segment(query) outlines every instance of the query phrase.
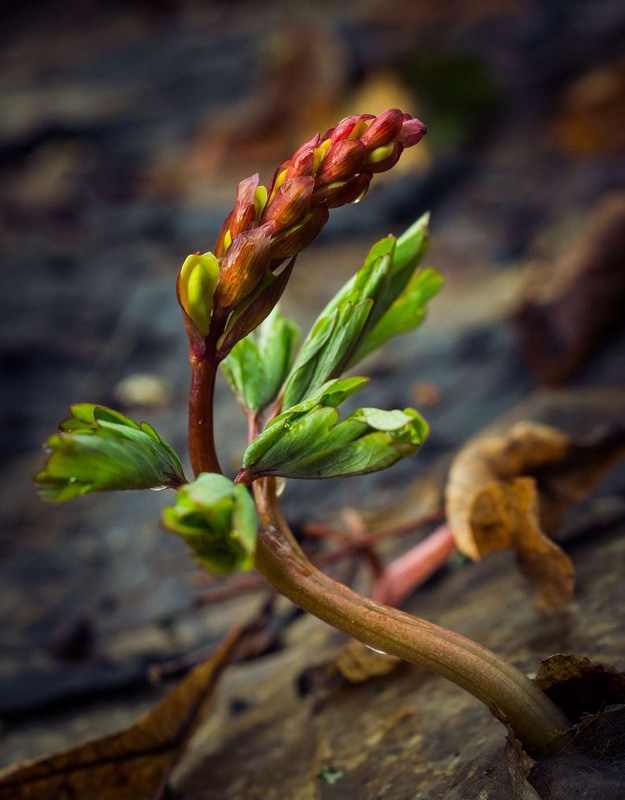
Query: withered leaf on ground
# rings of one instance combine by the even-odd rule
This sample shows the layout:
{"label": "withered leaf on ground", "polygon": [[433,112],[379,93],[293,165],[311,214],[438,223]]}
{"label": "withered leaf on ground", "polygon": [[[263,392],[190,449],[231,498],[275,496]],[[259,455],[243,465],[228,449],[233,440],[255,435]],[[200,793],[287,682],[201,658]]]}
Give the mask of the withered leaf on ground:
{"label": "withered leaf on ground", "polygon": [[16,765],[0,772],[0,800],[110,800],[134,800],[158,797],[163,780],[190,736],[205,716],[211,704],[215,687],[222,671],[231,661],[247,630],[238,628],[223,642],[210,660],[197,667],[153,709],[131,726],[111,735],[92,740],[62,752]]}
{"label": "withered leaf on ground", "polygon": [[470,442],[458,453],[451,467],[446,492],[447,519],[460,551],[476,561],[493,550],[508,548],[516,549],[521,571],[535,584],[537,604],[544,610],[553,611],[562,608],[571,600],[574,582],[573,566],[568,556],[545,534],[553,534],[568,506],[588,495],[606,473],[625,453],[625,433],[622,429],[602,432],[582,440],[573,440],[554,428],[534,422],[519,422],[505,435],[479,438]]}

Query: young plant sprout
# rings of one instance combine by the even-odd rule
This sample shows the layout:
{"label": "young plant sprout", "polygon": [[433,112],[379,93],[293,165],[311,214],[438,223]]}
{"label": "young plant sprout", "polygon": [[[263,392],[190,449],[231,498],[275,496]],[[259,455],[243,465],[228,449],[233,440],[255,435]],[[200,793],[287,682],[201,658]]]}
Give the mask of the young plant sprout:
{"label": "young plant sprout", "polygon": [[[416,145],[427,131],[421,122],[395,108],[380,115],[349,116],[322,137],[315,135],[278,167],[268,188],[259,184],[258,174],[239,183],[234,208],[223,223],[214,252],[190,254],[180,270],[176,287],[190,344],[189,452],[196,480],[187,482],[177,454],[147,423],[138,424],[108,407],[82,403],[72,407],[72,416],[48,442],[51,455],[36,478],[42,498],[55,504],[92,491],[165,487],[176,490],[175,504],[163,511],[163,525],[186,540],[200,564],[221,576],[254,566],[274,588],[304,609],[373,648],[429,668],[471,692],[508,725],[530,753],[540,754],[556,743],[570,724],[558,707],[524,674],[479,644],[450,631],[357,594],[316,569],[297,544],[278,502],[277,478],[319,479],[360,475],[386,468],[417,451],[429,429],[417,410],[361,408],[341,419],[339,407],[369,381],[366,377],[340,377],[392,337],[416,329],[424,319],[428,302],[441,287],[439,273],[419,266],[428,246],[428,219],[425,215],[398,238],[389,235],[373,245],[362,267],[331,300],[297,350],[298,328],[277,308],[299,253],[315,239],[328,219],[330,209],[361,199],[375,174],[393,168],[404,148]],[[214,442],[213,405],[215,379],[220,366],[248,420],[249,442],[234,480],[222,475]]]}

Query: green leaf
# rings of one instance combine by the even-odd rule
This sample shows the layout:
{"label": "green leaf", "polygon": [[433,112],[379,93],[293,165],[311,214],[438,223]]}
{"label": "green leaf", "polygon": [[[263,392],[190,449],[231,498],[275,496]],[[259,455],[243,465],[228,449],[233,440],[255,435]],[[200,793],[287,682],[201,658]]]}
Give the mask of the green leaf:
{"label": "green leaf", "polygon": [[247,489],[241,484],[235,484],[223,475],[203,472],[193,483],[183,486],[177,493],[175,506],[164,509],[162,519],[164,526],[181,537],[189,545],[197,561],[203,566],[217,575],[228,575],[238,569],[248,570],[252,566],[258,525],[255,505]]}
{"label": "green leaf", "polygon": [[[272,421],[261,435],[249,446],[244,455],[243,464],[255,477],[266,476],[311,479],[359,475],[383,469],[390,466],[401,458],[413,454],[421,445],[428,433],[427,422],[413,409],[388,411],[372,408],[359,409],[340,422],[336,404],[327,402],[329,395],[322,393],[292,408]],[[328,386],[339,384],[344,381],[333,381]]]}
{"label": "green leaf", "polygon": [[[283,437],[284,431],[290,431],[298,420],[303,417],[314,408],[333,408],[339,405],[346,399],[368,383],[368,379],[361,377],[354,377],[347,379],[335,379],[326,383],[315,395],[296,405],[291,407],[270,421],[263,432],[251,442],[244,454],[243,461],[243,468],[256,464],[264,453]],[[289,442],[296,441],[290,436]]]}
{"label": "green leaf", "polygon": [[399,296],[373,328],[363,338],[350,366],[356,363],[381,346],[394,336],[410,332],[420,326],[426,318],[428,302],[439,292],[443,282],[439,273],[433,269],[425,269],[417,272],[413,275],[403,293]]}
{"label": "green leaf", "polygon": [[[323,310],[304,341],[285,385],[284,406],[292,406],[314,393],[326,381],[340,376],[345,369],[353,366],[376,346],[379,336],[369,338],[371,332],[376,328],[409,285],[418,266],[429,245],[428,231],[429,213],[420,218],[397,240],[392,236],[385,237],[372,246],[361,269],[345,284]],[[386,320],[384,330],[389,328]]]}
{"label": "green leaf", "polygon": [[278,394],[292,362],[295,346],[299,337],[299,330],[296,324],[284,316],[276,306],[270,315],[258,328],[236,344],[229,356],[220,364],[239,402],[246,408],[256,413],[273,401]]}
{"label": "green leaf", "polygon": [[376,310],[383,297],[391,275],[393,250],[395,245],[394,237],[386,237],[372,247],[363,267],[343,288],[324,309],[303,343],[285,387],[284,406],[291,406],[314,393],[328,380],[340,376],[366,331],[378,318]]}
{"label": "green leaf", "polygon": [[51,437],[46,444],[50,455],[43,469],[35,477],[41,498],[47,502],[60,503],[84,494],[97,491],[175,487],[186,481],[178,456],[169,444],[147,423],[139,424],[118,412],[103,406],[85,403],[72,406],[72,417],[60,424],[62,433]]}
{"label": "green leaf", "polygon": [[[430,215],[427,211],[411,225],[397,240],[394,258],[394,276],[397,284],[393,287],[393,301],[398,297],[412,275],[416,266],[420,264],[430,245],[429,234],[429,225]],[[402,281],[401,288],[397,288]]]}

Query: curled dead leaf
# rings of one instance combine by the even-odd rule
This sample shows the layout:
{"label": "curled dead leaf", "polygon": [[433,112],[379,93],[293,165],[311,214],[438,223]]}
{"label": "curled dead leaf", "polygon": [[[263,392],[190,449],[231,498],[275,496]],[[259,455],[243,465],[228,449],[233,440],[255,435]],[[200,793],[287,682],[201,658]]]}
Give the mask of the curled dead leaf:
{"label": "curled dead leaf", "polygon": [[538,423],[520,421],[506,435],[479,438],[470,442],[457,455],[450,470],[446,493],[447,521],[453,532],[458,549],[473,560],[478,560],[488,553],[498,549],[511,548],[516,550],[521,570],[535,586],[537,605],[545,611],[554,611],[565,607],[571,601],[574,583],[574,568],[569,558],[560,547],[547,536],[556,530],[564,512],[570,504],[587,496],[605,474],[625,453],[625,434],[622,430],[606,431],[583,440],[574,441],[558,430]]}
{"label": "curled dead leaf", "polygon": [[113,734],[92,740],[62,752],[12,766],[0,772],[0,800],[131,800],[142,798],[158,798],[169,770],[211,705],[215,688],[222,671],[232,660],[247,631],[240,629],[232,633],[220,646],[210,660],[197,667],[153,709],[132,725]]}

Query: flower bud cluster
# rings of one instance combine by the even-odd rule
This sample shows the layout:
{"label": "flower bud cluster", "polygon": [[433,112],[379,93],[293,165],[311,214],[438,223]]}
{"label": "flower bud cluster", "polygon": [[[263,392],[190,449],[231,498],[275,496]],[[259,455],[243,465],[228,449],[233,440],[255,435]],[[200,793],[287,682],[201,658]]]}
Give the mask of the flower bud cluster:
{"label": "flower bud cluster", "polygon": [[312,243],[328,220],[329,209],[359,201],[366,193],[374,174],[388,170],[396,164],[403,150],[419,142],[427,131],[423,123],[398,109],[391,109],[376,117],[369,114],[353,115],[346,118],[322,137],[317,134],[299,147],[291,158],[281,163],[275,173],[268,189],[260,185],[258,173],[240,182],[237,191],[235,206],[225,220],[219,233],[214,254],[220,265],[219,279],[212,300],[213,306],[224,312],[230,312],[252,296],[264,277],[269,276],[287,259],[294,257]]}

